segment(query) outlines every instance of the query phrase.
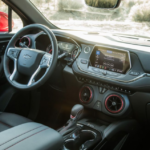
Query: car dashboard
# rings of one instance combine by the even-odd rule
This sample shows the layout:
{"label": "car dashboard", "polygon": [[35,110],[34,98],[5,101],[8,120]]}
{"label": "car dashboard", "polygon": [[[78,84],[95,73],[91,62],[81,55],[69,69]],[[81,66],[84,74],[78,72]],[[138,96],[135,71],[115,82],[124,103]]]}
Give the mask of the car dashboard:
{"label": "car dashboard", "polygon": [[[104,36],[96,35],[90,35],[77,31],[67,31],[53,30],[58,42],[58,64],[55,72],[53,76],[48,82],[49,84],[57,90],[62,91],[68,89],[72,92],[76,101],[82,103],[85,107],[96,110],[105,114],[109,116],[116,117],[125,117],[131,113],[134,109],[134,115],[137,116],[140,121],[147,118],[147,112],[141,107],[142,105],[145,109],[145,105],[149,102],[150,96],[149,92],[150,84],[150,68],[148,64],[150,60],[150,54],[149,47],[125,43],[118,42],[111,40]],[[31,48],[46,51],[48,54],[53,52],[52,46],[47,35],[43,32],[38,32],[40,33],[26,35],[18,40],[18,44],[22,42]],[[142,101],[141,97],[144,97],[145,101]],[[144,113],[140,116],[139,113]]]}

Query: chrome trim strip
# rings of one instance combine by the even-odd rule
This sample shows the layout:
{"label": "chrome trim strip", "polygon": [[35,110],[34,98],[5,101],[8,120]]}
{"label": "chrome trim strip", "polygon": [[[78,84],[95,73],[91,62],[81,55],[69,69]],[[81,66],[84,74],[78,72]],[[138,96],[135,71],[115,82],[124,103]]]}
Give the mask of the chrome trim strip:
{"label": "chrome trim strip", "polygon": [[14,68],[13,72],[10,77],[10,80],[13,81],[14,77],[17,72],[17,59],[13,59],[14,61]]}
{"label": "chrome trim strip", "polygon": [[33,85],[32,84],[34,81],[34,79],[39,72],[40,72],[41,68],[40,65],[31,77],[29,81],[27,86]]}
{"label": "chrome trim strip", "polygon": [[86,73],[91,74],[95,76],[100,77],[102,78],[111,80],[116,81],[127,83],[135,81],[145,76],[147,73],[144,73],[137,77],[131,80],[125,81],[112,78],[111,78],[104,76],[103,76],[90,72],[87,71],[82,69],[79,65],[78,62],[78,60],[76,60],[78,69],[83,72]]}
{"label": "chrome trim strip", "polygon": [[81,132],[89,132],[93,134],[96,139],[97,134],[94,132],[90,130],[81,130]]}
{"label": "chrome trim strip", "polygon": [[76,140],[74,139],[69,139],[65,140],[65,142],[63,146],[63,150],[70,150],[64,146],[69,142],[74,141]]}
{"label": "chrome trim strip", "polygon": [[[117,79],[104,76],[96,74],[96,73],[89,72],[85,70],[82,69],[79,64],[78,59],[76,60],[78,69],[83,72],[87,74],[88,72],[88,74],[92,74],[92,75],[106,79],[113,80],[113,81],[117,81],[127,83],[132,82],[144,77],[147,73],[144,73],[137,77],[131,80],[125,81]],[[120,49],[112,47],[109,47],[101,45],[94,45],[94,46],[89,57],[89,62],[90,60],[90,58],[93,51],[96,46],[98,46],[104,48],[108,48],[116,50],[121,51],[127,52],[129,59],[130,67],[128,71],[127,72],[131,69],[132,65],[131,66],[131,61],[130,52],[127,50]]]}
{"label": "chrome trim strip", "polygon": [[68,139],[64,141],[66,142],[65,143],[72,141],[75,141],[75,139]]}

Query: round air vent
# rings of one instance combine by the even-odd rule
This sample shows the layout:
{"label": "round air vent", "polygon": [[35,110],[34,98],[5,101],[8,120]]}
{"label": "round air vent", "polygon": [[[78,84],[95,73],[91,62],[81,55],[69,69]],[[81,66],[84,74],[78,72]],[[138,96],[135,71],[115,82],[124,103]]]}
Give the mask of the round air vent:
{"label": "round air vent", "polygon": [[91,49],[90,48],[89,46],[88,46],[84,48],[84,52],[87,53],[89,53]]}
{"label": "round air vent", "polygon": [[31,41],[29,37],[25,36],[21,38],[20,41],[21,42],[28,47],[30,47],[31,43]]}
{"label": "round air vent", "polygon": [[86,86],[84,87],[82,87],[79,93],[79,97],[81,102],[84,103],[88,103],[92,100],[93,94],[93,93],[90,87]]}
{"label": "round air vent", "polygon": [[110,95],[106,98],[105,102],[105,106],[108,111],[112,113],[117,113],[121,112],[124,106],[124,100],[122,99],[123,98],[118,95],[112,94],[114,95]]}

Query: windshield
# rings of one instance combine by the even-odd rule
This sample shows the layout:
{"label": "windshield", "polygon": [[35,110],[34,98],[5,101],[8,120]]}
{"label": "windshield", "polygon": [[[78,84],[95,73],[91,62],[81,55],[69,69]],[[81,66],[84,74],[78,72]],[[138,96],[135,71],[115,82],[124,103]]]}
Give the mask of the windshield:
{"label": "windshield", "polygon": [[133,35],[150,36],[150,0],[122,0],[120,6],[116,9],[112,10],[104,9],[100,9],[87,6],[84,2],[84,0],[30,0],[43,14],[48,20],[56,26],[62,29],[83,30],[101,32],[117,33]]}

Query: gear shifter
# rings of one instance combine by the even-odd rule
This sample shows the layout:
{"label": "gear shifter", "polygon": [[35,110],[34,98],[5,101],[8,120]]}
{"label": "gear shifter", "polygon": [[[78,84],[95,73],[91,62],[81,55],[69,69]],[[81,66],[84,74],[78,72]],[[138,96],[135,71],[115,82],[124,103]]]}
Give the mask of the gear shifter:
{"label": "gear shifter", "polygon": [[58,130],[59,133],[64,136],[65,135],[69,133],[76,128],[76,124],[78,120],[79,120],[83,117],[84,111],[84,107],[82,105],[78,104],[74,105],[71,111],[70,118],[67,122],[66,125]]}
{"label": "gear shifter", "polygon": [[78,104],[74,105],[71,111],[70,119],[76,120],[77,121],[78,119],[79,121],[82,116],[84,111],[84,107],[82,105]]}

